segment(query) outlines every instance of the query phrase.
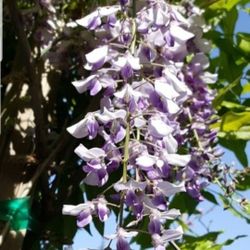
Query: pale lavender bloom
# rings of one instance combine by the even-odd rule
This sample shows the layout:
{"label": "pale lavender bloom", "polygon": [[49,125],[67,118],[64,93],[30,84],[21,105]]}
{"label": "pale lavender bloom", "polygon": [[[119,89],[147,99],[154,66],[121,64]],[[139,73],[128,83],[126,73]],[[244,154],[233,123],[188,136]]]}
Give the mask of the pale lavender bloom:
{"label": "pale lavender bloom", "polygon": [[117,60],[113,62],[113,66],[121,71],[121,74],[124,79],[127,79],[133,76],[134,71],[136,71],[140,70],[141,67],[139,62],[139,58],[133,56],[129,53],[126,54],[126,55],[118,57],[118,59]]}
{"label": "pale lavender bloom", "polygon": [[91,210],[90,212],[90,210],[86,210],[81,212],[80,212],[77,217],[77,226],[80,227],[84,227],[89,224],[92,220]]}
{"label": "pale lavender bloom", "polygon": [[96,212],[100,220],[101,221],[103,222],[107,220],[110,212],[109,208],[107,206],[107,201],[102,197],[99,198],[95,200],[97,203],[96,208]]}
{"label": "pale lavender bloom", "polygon": [[143,154],[145,155],[142,155],[137,158],[136,159],[136,163],[140,168],[141,169],[147,171],[152,170],[154,165],[157,161],[157,157],[147,154]]}
{"label": "pale lavender bloom", "polygon": [[90,91],[90,95],[93,96],[100,92],[102,88],[114,88],[116,85],[116,83],[113,78],[106,74],[102,75],[96,74],[90,76],[85,79],[77,81],[72,82],[72,83],[79,93],[82,93],[87,91],[88,90]]}
{"label": "pale lavender bloom", "polygon": [[137,189],[141,191],[145,190],[146,186],[147,186],[147,182],[138,182],[133,179],[130,179],[129,181],[125,183],[121,182],[119,182],[115,183],[114,188],[117,192],[119,192],[125,190],[133,190],[133,191],[137,190]]}
{"label": "pale lavender bloom", "polygon": [[194,34],[186,30],[172,22],[170,26],[170,32],[171,36],[175,39],[176,42],[182,44],[180,43],[184,43],[190,39],[194,37]]}
{"label": "pale lavender bloom", "polygon": [[101,122],[104,124],[106,124],[114,120],[119,119],[125,120],[125,118],[127,114],[128,113],[124,110],[123,109],[114,111],[114,112],[109,111],[105,106],[102,113],[96,114],[96,118]]}
{"label": "pale lavender bloom", "polygon": [[101,68],[108,59],[108,51],[109,49],[107,45],[105,45],[100,47],[96,49],[95,49],[89,53],[85,55],[87,62],[86,66],[85,64],[85,69],[90,70],[95,70]]}
{"label": "pale lavender bloom", "polygon": [[115,119],[112,123],[112,125],[110,129],[111,135],[110,137],[111,139],[114,143],[118,143],[122,141],[125,138],[126,134],[126,129],[116,120]]}
{"label": "pale lavender bloom", "polygon": [[169,154],[166,150],[162,150],[162,155],[164,159],[167,163],[172,165],[175,166],[179,166],[183,167],[187,165],[190,161],[191,159],[191,155],[185,155],[175,154],[173,153]]}
{"label": "pale lavender bloom", "polygon": [[154,117],[149,120],[148,130],[149,129],[150,134],[156,138],[162,138],[168,135],[173,131],[172,127],[168,126],[161,118],[157,117]]}
{"label": "pale lavender bloom", "polygon": [[93,113],[91,112],[86,115],[84,119],[80,120],[79,122],[67,128],[67,131],[72,135],[77,138],[82,138],[88,136],[88,137],[90,140],[95,138],[97,135],[99,127],[99,125],[95,118],[95,113]]}
{"label": "pale lavender bloom", "polygon": [[171,229],[165,230],[163,231],[162,235],[157,234],[153,234],[152,237],[153,244],[156,250],[158,250],[165,249],[165,245],[170,241],[172,241],[177,240],[181,238],[183,234],[183,231],[181,227],[179,227],[175,229]]}
{"label": "pale lavender bloom", "polygon": [[103,186],[108,180],[108,174],[106,168],[102,168],[91,171],[87,175],[83,180],[84,183],[91,186]]}
{"label": "pale lavender bloom", "polygon": [[158,234],[158,236],[161,232],[161,224],[159,220],[157,219],[151,219],[148,225],[148,230],[151,235],[156,234]]}
{"label": "pale lavender bloom", "polygon": [[147,45],[140,45],[138,49],[138,56],[140,59],[140,63],[146,63],[153,62],[156,58],[157,54],[155,49],[149,44]]}
{"label": "pale lavender bloom", "polygon": [[[108,16],[116,13],[120,10],[120,6],[119,5],[115,5],[113,6],[99,7],[98,9],[86,16],[80,19],[77,19],[75,22],[79,25],[91,30],[94,30],[101,25],[102,21],[101,20],[102,17]],[[67,25],[71,27],[75,27],[74,23],[72,22]]]}
{"label": "pale lavender bloom", "polygon": [[129,231],[129,232],[124,229],[120,227],[119,229],[118,227],[117,233],[112,235],[107,236],[104,238],[115,240],[113,239],[117,239],[117,245],[116,243],[117,250],[130,250],[129,244],[126,240],[126,238],[136,237],[135,236],[139,233],[134,231]]}
{"label": "pale lavender bloom", "polygon": [[80,144],[75,150],[74,152],[82,159],[85,161],[89,161],[91,160],[104,158],[106,155],[105,151],[104,150],[99,148],[95,148],[87,149],[84,145]]}
{"label": "pale lavender bloom", "polygon": [[163,194],[168,197],[173,195],[177,193],[186,191],[185,187],[184,182],[183,182],[179,184],[173,184],[169,182],[165,181],[161,181],[161,182],[156,183],[156,189]]}
{"label": "pale lavender bloom", "polygon": [[91,202],[87,202],[87,203],[76,205],[78,206],[70,205],[64,205],[63,208],[62,213],[65,215],[70,215],[77,216],[77,223],[78,227],[83,227],[89,224],[92,220],[92,214],[94,210],[94,204]]}

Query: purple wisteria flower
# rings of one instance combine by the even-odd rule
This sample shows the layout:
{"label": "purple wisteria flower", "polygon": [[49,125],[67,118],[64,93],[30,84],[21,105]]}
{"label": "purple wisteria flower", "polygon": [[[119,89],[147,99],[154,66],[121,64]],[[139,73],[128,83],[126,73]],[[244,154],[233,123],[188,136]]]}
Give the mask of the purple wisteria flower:
{"label": "purple wisteria flower", "polygon": [[[105,186],[106,198],[98,198],[83,205],[64,207],[63,213],[77,216],[78,226],[88,225],[94,215],[98,216],[101,222],[107,219],[109,212],[108,206],[120,207],[117,233],[109,239],[117,239],[116,248],[120,250],[130,249],[128,239],[137,235],[136,229],[145,222],[145,218],[149,218],[148,231],[152,237],[152,244],[156,250],[164,249],[169,241],[180,239],[183,233],[181,227],[166,230],[164,227],[166,220],[174,220],[181,213],[176,209],[169,209],[169,198],[181,192],[186,192],[198,200],[202,200],[201,191],[206,185],[205,179],[210,177],[210,165],[216,158],[214,147],[216,143],[216,132],[210,130],[211,117],[214,113],[211,103],[213,94],[206,84],[216,82],[216,76],[206,71],[209,65],[207,55],[209,42],[202,38],[202,29],[191,19],[186,18],[179,12],[178,7],[167,3],[163,0],[144,1],[143,6],[136,5],[131,14],[132,1],[120,1],[120,6],[101,7],[75,23],[94,32],[98,47],[85,55],[86,61],[84,68],[89,71],[89,76],[72,83],[79,93],[88,92],[92,97],[99,93],[101,97],[99,110],[90,112],[81,120],[67,129],[76,138],[87,138],[95,143],[93,148],[88,149],[81,143],[74,151],[83,161],[83,170],[86,174],[83,183],[93,186]],[[125,225],[124,208],[133,218]],[[106,199],[114,199],[115,204],[107,203]],[[110,184],[110,179],[117,180]]]}

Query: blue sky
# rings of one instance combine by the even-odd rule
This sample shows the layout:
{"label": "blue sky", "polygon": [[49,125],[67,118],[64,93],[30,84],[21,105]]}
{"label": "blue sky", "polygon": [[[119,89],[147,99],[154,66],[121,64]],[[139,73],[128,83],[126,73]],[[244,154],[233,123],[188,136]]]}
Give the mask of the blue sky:
{"label": "blue sky", "polygon": [[[222,206],[216,206],[210,213],[203,217],[203,222],[208,225],[211,231],[223,231],[223,234],[219,237],[219,241],[222,242],[227,239],[236,237],[238,235],[250,235],[250,225],[243,220],[233,215],[228,211],[224,211]],[[102,238],[97,232],[93,226],[91,226],[93,237],[90,237],[85,230],[79,230],[76,235],[74,240],[73,250],[82,250],[87,247],[95,249],[100,249],[102,242]],[[250,33],[250,16],[245,12],[240,10],[240,15],[236,27],[236,32],[246,32]],[[233,244],[229,246],[224,247],[223,250],[245,250],[250,249],[250,236],[239,239]],[[232,152],[226,150],[222,160],[227,163],[231,163],[234,162],[237,167],[241,167],[235,156]],[[113,215],[109,219],[109,226],[106,225],[105,230],[106,235],[113,233],[115,230],[115,219]],[[202,234],[206,233],[206,230],[202,224],[197,221],[192,226],[196,233]],[[212,203],[207,202],[202,202],[199,206],[200,210],[206,211],[213,207]],[[250,163],[250,144],[249,142],[246,151]],[[244,197],[245,195],[250,201],[250,191],[243,193]],[[137,248],[135,246],[131,248],[134,250]]]}

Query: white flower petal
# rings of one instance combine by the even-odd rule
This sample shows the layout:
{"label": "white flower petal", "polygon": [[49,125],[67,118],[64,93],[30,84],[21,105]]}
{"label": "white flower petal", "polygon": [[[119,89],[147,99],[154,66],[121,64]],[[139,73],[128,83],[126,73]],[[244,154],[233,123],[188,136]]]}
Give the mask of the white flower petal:
{"label": "white flower petal", "polygon": [[161,218],[163,219],[172,220],[176,218],[181,215],[180,211],[176,209],[171,209],[165,212],[162,212],[161,214]]}
{"label": "white flower petal", "polygon": [[84,204],[80,204],[75,206],[76,205],[63,205],[62,214],[67,215],[77,216],[80,212],[90,207],[90,205],[85,203]]}
{"label": "white flower petal", "polygon": [[143,168],[147,168],[146,169],[151,167],[156,163],[157,159],[155,156],[147,155],[143,155],[137,158],[136,159],[136,164]]}
{"label": "white flower petal", "polygon": [[168,135],[163,138],[163,142],[166,149],[169,154],[176,153],[178,148],[178,143],[172,135],[173,134],[170,134]]}
{"label": "white flower petal", "polygon": [[77,123],[67,128],[67,131],[76,138],[82,138],[87,136],[88,135],[88,131],[86,125],[86,118],[83,119]]}
{"label": "white flower petal", "polygon": [[171,100],[166,100],[165,103],[167,109],[170,114],[176,114],[180,109],[180,107],[176,104],[177,103]]}
{"label": "white flower petal", "polygon": [[89,161],[93,159],[97,159],[101,157],[105,157],[106,155],[105,151],[99,148],[95,148],[87,149],[84,145],[80,144],[74,151],[80,158],[86,161]]}
{"label": "white flower petal", "polygon": [[187,155],[173,154],[168,154],[165,152],[164,156],[168,163],[172,165],[180,166],[184,167],[185,166],[189,163],[191,159],[191,155]]}
{"label": "white flower petal", "polygon": [[184,29],[179,26],[172,24],[170,27],[170,33],[177,41],[178,42],[182,43],[187,41],[188,40],[194,37],[194,34]]}
{"label": "white flower petal", "polygon": [[172,241],[177,240],[181,238],[182,238],[183,234],[183,230],[181,226],[177,227],[179,228],[173,229],[164,230],[162,237],[161,237],[164,242],[167,243],[167,241]]}
{"label": "white flower petal", "polygon": [[72,85],[76,88],[79,93],[83,93],[83,92],[87,91],[88,87],[90,83],[96,76],[97,75],[92,75],[86,78],[86,79],[75,81],[72,82]]}
{"label": "white flower petal", "polygon": [[173,131],[173,128],[169,126],[163,121],[160,119],[151,119],[148,126],[150,133],[154,136],[158,138],[161,138],[169,134]]}
{"label": "white flower petal", "polygon": [[137,117],[134,119],[134,123],[135,127],[140,128],[141,128],[146,125],[146,120],[142,117]]}
{"label": "white flower petal", "polygon": [[97,9],[96,11],[95,11],[84,17],[80,19],[78,19],[75,21],[77,24],[86,28],[88,28],[91,22],[93,22],[94,19],[98,19],[96,20],[99,26],[101,24],[101,20],[99,16]]}
{"label": "white flower petal", "polygon": [[100,16],[102,17],[111,15],[116,13],[121,9],[120,5],[115,5],[111,6],[100,7],[96,10],[98,11]]}
{"label": "white flower petal", "polygon": [[108,46],[106,45],[95,49],[89,53],[85,56],[88,63],[93,64],[97,63],[103,60],[107,57],[108,53]]}
{"label": "white flower petal", "polygon": [[101,121],[101,122],[105,124],[113,120],[118,119],[119,119],[119,118],[124,120],[126,116],[126,111],[121,109],[122,110],[118,110],[114,112],[110,112],[109,110],[104,107],[104,110],[102,114],[96,114],[97,119]]}
{"label": "white flower petal", "polygon": [[184,182],[183,182],[179,184],[173,184],[169,182],[165,181],[161,181],[163,182],[156,183],[158,184],[156,185],[159,191],[163,193],[164,195],[168,197],[173,195],[179,192],[186,191]]}
{"label": "white flower petal", "polygon": [[167,83],[165,78],[162,77],[155,80],[155,90],[160,96],[168,99],[172,99],[175,98],[179,96],[179,94],[172,86]]}

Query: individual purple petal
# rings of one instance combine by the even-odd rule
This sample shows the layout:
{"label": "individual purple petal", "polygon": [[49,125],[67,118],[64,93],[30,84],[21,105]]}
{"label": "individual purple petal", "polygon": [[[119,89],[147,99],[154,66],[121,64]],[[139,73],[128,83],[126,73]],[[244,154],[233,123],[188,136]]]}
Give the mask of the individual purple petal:
{"label": "individual purple petal", "polygon": [[99,125],[96,120],[93,119],[93,120],[88,121],[87,126],[88,134],[89,136],[87,137],[91,140],[94,139],[97,135],[99,127]]}
{"label": "individual purple petal", "polygon": [[144,207],[142,202],[139,202],[135,204],[132,206],[132,211],[135,216],[137,219],[137,220],[141,220],[143,216],[143,211]]}
{"label": "individual purple petal", "polygon": [[88,137],[90,140],[95,138],[97,135],[99,127],[99,125],[95,119],[94,114],[95,113],[88,113],[85,117],[85,118],[81,120],[77,123],[67,128],[67,131],[72,135],[77,138],[82,138],[88,136]]}
{"label": "individual purple petal", "polygon": [[147,169],[149,168],[145,169],[145,168],[143,169],[147,171],[147,177],[151,180],[156,180],[161,178],[160,173],[159,175],[159,171],[156,171],[158,170],[151,168],[153,169]]}
{"label": "individual purple petal", "polygon": [[160,210],[166,210],[167,207],[166,202],[166,201],[163,195],[159,194],[156,194],[152,199],[152,203]]}
{"label": "individual purple petal", "polygon": [[77,226],[80,227],[84,227],[89,224],[92,220],[92,216],[90,212],[90,210],[86,210],[82,212],[80,212],[80,213],[77,217]]}
{"label": "individual purple petal", "polygon": [[137,197],[134,191],[130,190],[129,189],[126,193],[125,202],[127,206],[131,206],[135,204],[137,201]]}
{"label": "individual purple petal", "polygon": [[126,79],[130,78],[133,74],[134,70],[139,70],[141,67],[139,62],[139,58],[135,57],[130,54],[126,54],[125,56],[121,57],[119,57],[117,61],[114,62],[114,66],[119,69],[121,70],[121,74],[124,79]]}
{"label": "individual purple petal", "polygon": [[95,95],[101,91],[102,87],[101,83],[97,80],[93,81],[92,81],[89,86],[88,88],[90,91],[90,95],[93,96]]}
{"label": "individual purple petal", "polygon": [[97,205],[97,213],[100,220],[101,221],[103,222],[107,220],[109,213],[110,212],[105,202],[99,202]]}
{"label": "individual purple petal", "polygon": [[93,186],[103,186],[108,180],[108,174],[106,170],[102,168],[103,169],[98,169],[97,171],[89,172],[87,176],[85,177],[83,181],[88,185]]}
{"label": "individual purple petal", "polygon": [[151,219],[148,225],[148,230],[150,234],[160,234],[161,232],[161,224],[159,220],[155,219]]}
{"label": "individual purple petal", "polygon": [[128,242],[122,237],[118,237],[116,245],[116,249],[119,250],[130,250],[130,247]]}
{"label": "individual purple petal", "polygon": [[130,64],[126,63],[122,68],[121,70],[121,74],[123,78],[127,79],[133,76],[133,70]]}

